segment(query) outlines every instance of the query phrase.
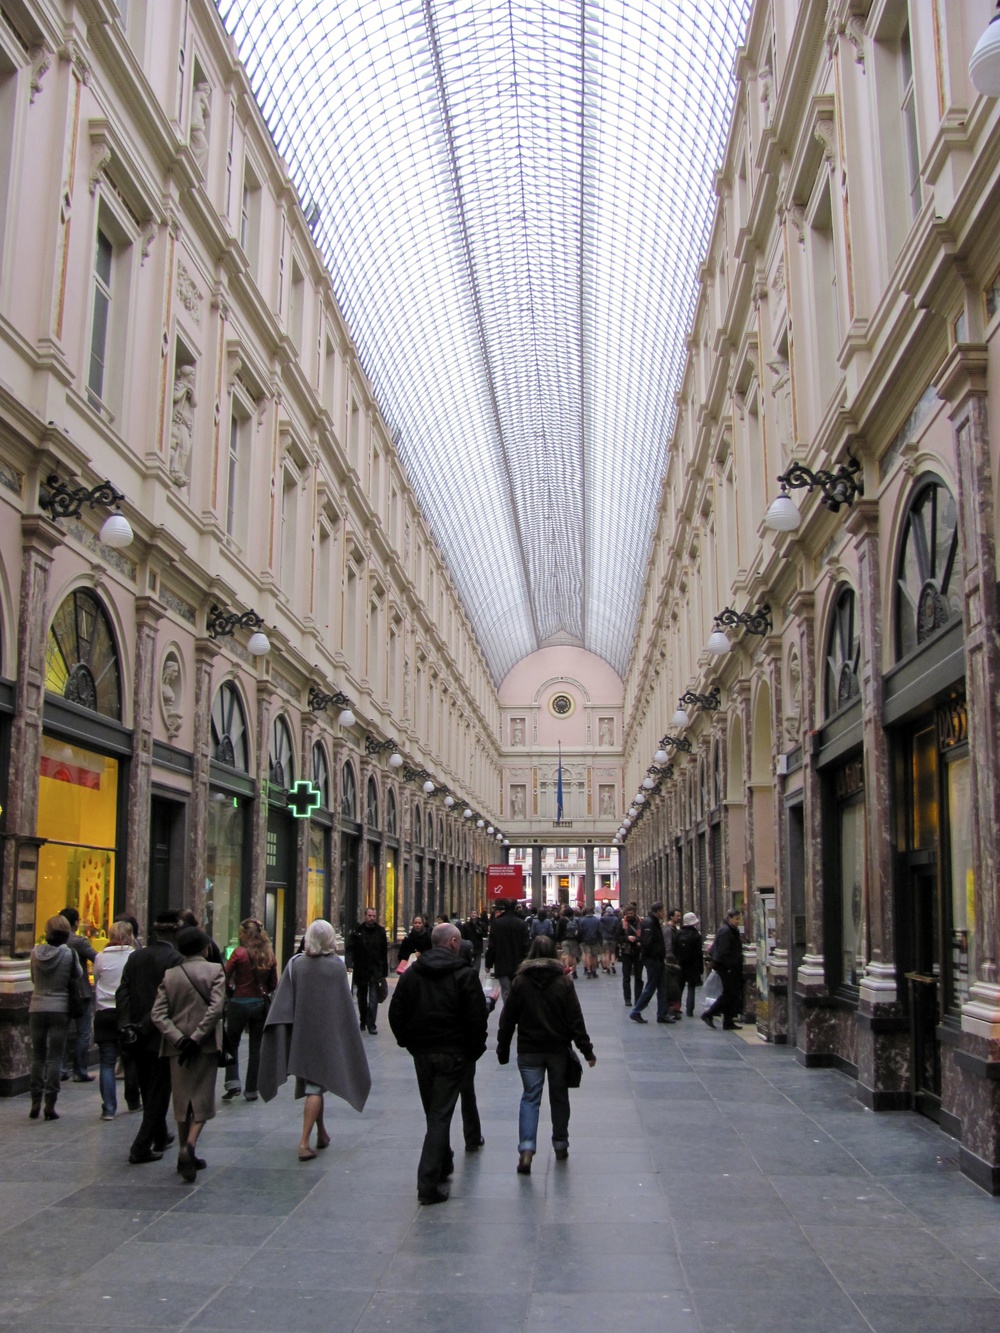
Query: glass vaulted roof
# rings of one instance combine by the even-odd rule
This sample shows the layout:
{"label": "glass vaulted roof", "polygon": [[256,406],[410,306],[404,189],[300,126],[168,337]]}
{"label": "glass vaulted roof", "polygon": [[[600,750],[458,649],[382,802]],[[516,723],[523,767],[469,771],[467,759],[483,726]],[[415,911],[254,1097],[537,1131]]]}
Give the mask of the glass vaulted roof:
{"label": "glass vaulted roof", "polygon": [[222,20],[234,36],[264,116],[293,177],[379,403],[498,682],[519,659],[547,643],[576,643],[600,655],[624,675],[633,643],[688,330],[713,207],[712,183],[732,110],[734,55],[745,31],[748,0],[220,0]]}

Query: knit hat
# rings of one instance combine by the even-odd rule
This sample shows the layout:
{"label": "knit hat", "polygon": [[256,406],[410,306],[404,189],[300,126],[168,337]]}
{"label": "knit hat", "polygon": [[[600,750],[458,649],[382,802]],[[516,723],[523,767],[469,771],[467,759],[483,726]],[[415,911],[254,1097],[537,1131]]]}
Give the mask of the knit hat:
{"label": "knit hat", "polygon": [[696,914],[692,912],[687,912],[683,918],[683,925],[696,927],[700,924],[699,919]]}

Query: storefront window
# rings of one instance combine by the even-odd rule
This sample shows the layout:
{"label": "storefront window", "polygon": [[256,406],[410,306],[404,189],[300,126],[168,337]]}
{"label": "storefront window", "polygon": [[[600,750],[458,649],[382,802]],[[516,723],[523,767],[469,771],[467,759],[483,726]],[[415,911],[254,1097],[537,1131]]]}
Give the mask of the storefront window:
{"label": "storefront window", "polygon": [[326,906],[327,872],[329,831],[321,825],[312,822],[309,827],[307,899],[307,924],[311,924],[314,920],[325,918]]}
{"label": "storefront window", "polygon": [[960,616],[962,575],[958,536],[956,502],[947,487],[936,481],[929,481],[915,496],[906,520],[896,574],[896,630],[898,655],[905,658],[938,630]]}
{"label": "storefront window", "polygon": [[344,817],[350,820],[356,821],[358,817],[357,784],[353,766],[349,762],[344,765],[342,772],[342,788],[341,811]]}
{"label": "storefront window", "polygon": [[860,661],[860,638],[856,620],[856,596],[852,588],[846,587],[838,593],[827,641],[824,684],[825,688],[825,711],[827,716],[831,716],[860,695],[859,665]]}
{"label": "storefront window", "polygon": [[975,932],[971,812],[971,759],[967,756],[948,763],[945,767],[948,796],[952,914],[950,1000],[953,1007],[968,1001],[971,981],[975,980],[974,936]]}
{"label": "storefront window", "polygon": [[246,837],[246,815],[250,802],[242,797],[213,789],[209,801],[205,896],[206,904],[206,927],[227,957],[237,945],[239,924],[243,916],[244,845]]}
{"label": "storefront window", "polygon": [[104,941],[112,918],[117,826],[119,764],[116,760],[47,736],[42,739],[37,832],[49,841],[40,848],[35,923],[36,939],[42,939],[45,921],[66,906],[75,907],[80,914],[80,932],[89,935],[98,943]]}
{"label": "storefront window", "polygon": [[392,791],[388,791],[386,801],[386,833],[391,836],[397,836],[397,809],[395,797]]}
{"label": "storefront window", "polygon": [[289,724],[283,716],[278,716],[273,722],[269,754],[269,783],[279,791],[284,791],[293,786],[295,781],[294,760],[294,745]]}

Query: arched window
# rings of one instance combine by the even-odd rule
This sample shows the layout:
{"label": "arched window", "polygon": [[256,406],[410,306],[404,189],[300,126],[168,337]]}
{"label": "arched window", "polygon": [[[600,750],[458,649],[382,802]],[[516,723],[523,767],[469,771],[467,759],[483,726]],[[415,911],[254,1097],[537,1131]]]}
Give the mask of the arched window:
{"label": "arched window", "polygon": [[936,631],[961,615],[961,563],[958,541],[956,501],[941,481],[932,478],[915,493],[905,522],[896,571],[895,603],[897,656],[904,657],[920,646]]}
{"label": "arched window", "polygon": [[379,828],[379,801],[377,784],[374,778],[370,776],[367,785],[367,824],[369,828],[375,829]]}
{"label": "arched window", "polygon": [[439,818],[438,825],[438,834],[437,847],[443,849],[444,847],[444,827],[443,820]]}
{"label": "arched window", "polygon": [[388,835],[393,836],[397,835],[397,809],[395,795],[391,790],[387,793],[386,804],[386,821],[385,830]]}
{"label": "arched window", "polygon": [[826,715],[830,716],[859,696],[861,691],[859,674],[860,652],[860,640],[857,622],[857,599],[853,589],[845,585],[838,594],[835,602],[826,645],[824,682]]}
{"label": "arched window", "polygon": [[269,783],[280,790],[288,790],[295,782],[294,764],[294,744],[291,729],[284,715],[278,715],[275,719],[272,727],[269,756]]}
{"label": "arched window", "polygon": [[422,821],[420,809],[417,806],[414,810],[413,821],[413,836],[415,844],[419,846],[423,843]]}
{"label": "arched window", "polygon": [[216,694],[211,713],[212,748],[214,759],[220,763],[244,772],[249,772],[249,752],[244,711],[238,690],[232,682],[227,681],[222,684]]}
{"label": "arched window", "polygon": [[331,807],[330,792],[330,772],[325,752],[321,743],[315,742],[312,753],[313,783],[321,793],[321,806],[328,811]]}
{"label": "arched window", "polygon": [[721,747],[719,743],[714,743],[712,761],[713,784],[712,803],[714,809],[721,806],[723,798]]}
{"label": "arched window", "polygon": [[121,691],[119,658],[110,621],[98,597],[88,589],[78,589],[64,599],[52,620],[46,648],[46,690],[116,721],[121,721]]}
{"label": "arched window", "polygon": [[343,765],[342,776],[341,812],[344,817],[354,821],[358,819],[357,781],[353,766],[349,761]]}

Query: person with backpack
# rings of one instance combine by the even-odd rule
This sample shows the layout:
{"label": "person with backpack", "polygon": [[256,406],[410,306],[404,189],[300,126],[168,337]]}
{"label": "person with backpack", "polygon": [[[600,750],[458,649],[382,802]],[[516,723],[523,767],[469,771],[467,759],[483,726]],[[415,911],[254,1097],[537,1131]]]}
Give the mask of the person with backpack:
{"label": "person with backpack", "polygon": [[555,934],[554,927],[545,908],[541,908],[531,924],[529,931],[529,940],[533,941],[541,935],[554,941]]}
{"label": "person with backpack", "polygon": [[585,977],[596,979],[598,962],[602,947],[603,939],[600,920],[591,905],[580,919],[580,940],[582,951]]}
{"label": "person with backpack", "polygon": [[579,920],[572,908],[568,904],[563,907],[556,929],[556,941],[565,967],[572,975],[575,980],[578,976],[578,966],[581,954],[579,939]]}

